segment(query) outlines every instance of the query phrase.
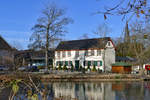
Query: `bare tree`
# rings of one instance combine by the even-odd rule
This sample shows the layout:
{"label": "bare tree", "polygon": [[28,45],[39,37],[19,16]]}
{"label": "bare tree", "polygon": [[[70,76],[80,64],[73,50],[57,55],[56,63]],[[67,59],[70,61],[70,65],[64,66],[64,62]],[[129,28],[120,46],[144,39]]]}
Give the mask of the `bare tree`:
{"label": "bare tree", "polygon": [[30,42],[33,41],[32,43],[28,45],[29,50],[30,49],[37,50],[44,49],[44,43],[43,42],[45,41],[42,41],[41,35],[37,33],[36,33],[32,34],[32,36],[30,38]]}
{"label": "bare tree", "polygon": [[[95,34],[102,38],[103,40],[104,38],[103,43],[105,41],[105,37],[109,35],[108,34],[111,32],[111,28],[105,23],[101,24],[100,24],[94,32],[94,34]],[[106,53],[105,55],[106,48],[104,47],[103,55],[103,59],[102,57],[104,64],[103,62],[104,67],[104,71],[106,71],[106,70],[105,66],[106,68],[105,63],[105,57]],[[101,44],[101,43],[100,42],[100,44]]]}
{"label": "bare tree", "polygon": [[42,11],[42,16],[37,20],[37,24],[34,25],[32,29],[33,31],[33,35],[37,36],[35,37],[30,37],[35,39],[35,43],[33,43],[34,45],[37,41],[37,45],[39,46],[43,45],[45,49],[46,68],[48,68],[48,51],[50,47],[51,47],[53,42],[52,41],[60,40],[58,39],[65,34],[64,33],[68,32],[66,31],[65,26],[69,24],[71,21],[72,23],[72,19],[69,18],[65,16],[65,9],[58,8],[53,2],[52,4],[50,4],[46,6],[45,7]]}
{"label": "bare tree", "polygon": [[[143,64],[148,62],[149,60],[150,55],[149,54],[150,48],[149,44],[150,46],[149,38],[150,40],[150,29],[147,29],[147,25],[150,26],[147,24],[146,26],[143,22],[139,22],[137,21],[131,25],[132,41],[133,42],[134,42],[133,48],[132,48],[134,51],[136,55],[136,57],[138,60],[138,62],[136,62],[142,66]],[[138,46],[137,43],[140,44],[142,44]]]}
{"label": "bare tree", "polygon": [[22,50],[23,48],[19,41],[13,41],[11,44],[12,47],[19,50]]}
{"label": "bare tree", "polygon": [[130,18],[131,17],[135,15],[138,17],[140,17],[141,14],[145,16],[145,18],[149,17],[150,16],[150,12],[149,14],[150,10],[148,1],[150,0],[118,0],[117,4],[115,5],[110,6],[112,7],[108,6],[110,7],[106,7],[106,4],[104,9],[102,12],[102,10],[95,12],[98,14],[102,14],[104,15],[104,19],[107,19],[107,15],[119,15],[124,16],[121,18],[125,19],[123,18],[127,17],[127,15],[130,15],[129,20]]}
{"label": "bare tree", "polygon": [[101,24],[100,23],[94,32],[94,34],[95,34],[101,37],[105,37],[108,36],[111,31],[111,28],[105,23]]}

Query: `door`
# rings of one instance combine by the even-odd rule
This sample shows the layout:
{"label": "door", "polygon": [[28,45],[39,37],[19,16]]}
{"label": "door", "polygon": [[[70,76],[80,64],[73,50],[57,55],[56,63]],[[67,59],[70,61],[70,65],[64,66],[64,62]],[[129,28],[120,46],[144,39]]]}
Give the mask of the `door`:
{"label": "door", "polygon": [[79,60],[76,60],[75,63],[75,69],[78,70],[79,70]]}

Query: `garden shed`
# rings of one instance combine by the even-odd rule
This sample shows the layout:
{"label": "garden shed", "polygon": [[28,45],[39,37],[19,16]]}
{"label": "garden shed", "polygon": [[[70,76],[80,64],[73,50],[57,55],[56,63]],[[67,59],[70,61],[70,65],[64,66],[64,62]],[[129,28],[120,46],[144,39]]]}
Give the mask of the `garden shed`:
{"label": "garden shed", "polygon": [[112,73],[124,73],[128,74],[131,73],[132,69],[132,65],[129,64],[124,62],[117,62],[113,64],[112,65]]}

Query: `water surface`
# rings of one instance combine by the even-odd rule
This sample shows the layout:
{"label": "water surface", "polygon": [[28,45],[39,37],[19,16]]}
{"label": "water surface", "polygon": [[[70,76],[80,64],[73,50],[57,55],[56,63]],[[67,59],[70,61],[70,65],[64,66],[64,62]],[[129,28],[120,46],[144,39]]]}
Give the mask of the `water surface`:
{"label": "water surface", "polygon": [[[47,100],[150,100],[150,82],[75,82],[57,82],[53,83],[44,83],[44,85],[40,88],[45,88],[47,92]],[[26,94],[25,90],[20,90],[15,99],[16,100],[28,100]],[[10,89],[8,89],[6,90],[1,92],[0,96],[0,100],[6,100],[6,94],[9,95]],[[41,96],[39,94],[39,99],[41,100]],[[5,99],[4,98],[5,95]]]}

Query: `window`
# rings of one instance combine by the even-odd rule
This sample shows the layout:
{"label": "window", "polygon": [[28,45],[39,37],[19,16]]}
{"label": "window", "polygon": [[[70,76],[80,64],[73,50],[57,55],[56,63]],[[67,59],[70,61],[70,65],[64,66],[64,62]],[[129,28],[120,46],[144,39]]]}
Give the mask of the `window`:
{"label": "window", "polygon": [[61,61],[57,61],[56,64],[58,66],[62,66],[62,62]]}
{"label": "window", "polygon": [[96,60],[95,62],[94,60],[94,66],[97,66],[98,65]]}
{"label": "window", "polygon": [[61,64],[63,67],[65,65],[65,61],[62,61]]}
{"label": "window", "polygon": [[79,57],[79,51],[76,51],[75,56],[78,57]]}
{"label": "window", "polygon": [[65,61],[65,66],[68,66],[68,61]]}
{"label": "window", "polygon": [[100,66],[102,66],[102,61],[99,61],[98,64]]}
{"label": "window", "polygon": [[100,61],[100,66],[102,66],[102,61]]}
{"label": "window", "polygon": [[94,50],[91,50],[91,56],[94,56]]}
{"label": "window", "polygon": [[73,66],[72,61],[69,61],[69,66]]}
{"label": "window", "polygon": [[108,45],[109,47],[111,44],[109,40]]}
{"label": "window", "polygon": [[91,61],[88,61],[88,66],[91,66]]}
{"label": "window", "polygon": [[68,57],[71,57],[71,51],[68,51]]}
{"label": "window", "polygon": [[101,50],[97,50],[97,56],[101,56]]}
{"label": "window", "polygon": [[59,61],[57,61],[56,64],[56,66],[59,66]]}
{"label": "window", "polygon": [[91,56],[91,50],[88,51],[88,56]]}
{"label": "window", "polygon": [[57,57],[60,58],[60,51],[57,51]]}
{"label": "window", "polygon": [[88,61],[84,61],[83,64],[85,66],[89,65],[88,64]]}
{"label": "window", "polygon": [[66,52],[64,50],[62,53],[62,57],[66,57]]}
{"label": "window", "polygon": [[57,51],[56,54],[57,57],[60,58],[60,51]]}
{"label": "window", "polygon": [[91,66],[94,66],[94,61],[91,61]]}
{"label": "window", "polygon": [[84,67],[86,63],[86,62],[85,60],[83,63]]}
{"label": "window", "polygon": [[85,56],[88,56],[88,50],[85,51]]}

